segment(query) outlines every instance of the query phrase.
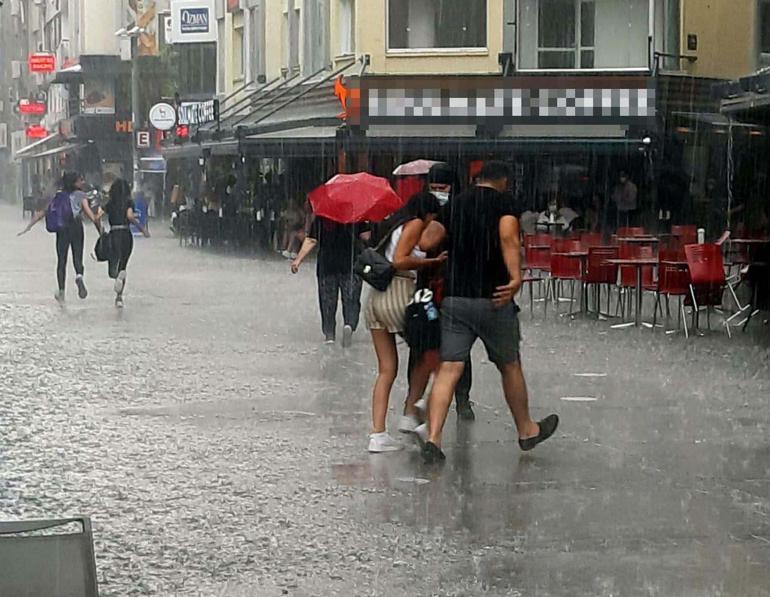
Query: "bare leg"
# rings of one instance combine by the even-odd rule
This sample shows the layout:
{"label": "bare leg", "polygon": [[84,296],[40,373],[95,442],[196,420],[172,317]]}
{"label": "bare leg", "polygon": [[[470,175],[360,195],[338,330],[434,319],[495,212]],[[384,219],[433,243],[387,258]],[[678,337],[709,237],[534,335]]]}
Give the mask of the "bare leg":
{"label": "bare leg", "polygon": [[438,351],[429,351],[422,355],[418,362],[412,369],[409,381],[409,390],[405,405],[404,414],[409,414],[414,415],[418,414],[417,408],[413,405],[423,396],[431,374],[438,367]]}
{"label": "bare leg", "polygon": [[519,439],[526,439],[537,436],[539,432],[539,426],[530,417],[528,403],[528,393],[520,361],[498,366],[502,379],[502,385],[506,401],[513,416],[519,435]]}
{"label": "bare leg", "polygon": [[465,362],[442,362],[434,381],[428,405],[429,411],[429,441],[440,447],[443,428],[452,400],[455,388],[463,373]]}
{"label": "bare leg", "polygon": [[398,367],[398,355],[396,347],[395,336],[386,330],[370,330],[378,362],[378,373],[373,391],[372,406],[372,433],[383,433],[386,429],[387,412],[390,394],[397,375]]}

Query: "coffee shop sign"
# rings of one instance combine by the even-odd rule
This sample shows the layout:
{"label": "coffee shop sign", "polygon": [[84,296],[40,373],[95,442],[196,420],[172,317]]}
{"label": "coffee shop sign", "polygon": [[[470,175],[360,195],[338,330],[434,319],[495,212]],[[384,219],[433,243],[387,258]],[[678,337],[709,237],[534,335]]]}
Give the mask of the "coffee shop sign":
{"label": "coffee shop sign", "polygon": [[178,109],[178,124],[183,126],[200,125],[217,120],[219,116],[219,104],[218,100],[208,100],[206,101],[200,101],[180,102]]}

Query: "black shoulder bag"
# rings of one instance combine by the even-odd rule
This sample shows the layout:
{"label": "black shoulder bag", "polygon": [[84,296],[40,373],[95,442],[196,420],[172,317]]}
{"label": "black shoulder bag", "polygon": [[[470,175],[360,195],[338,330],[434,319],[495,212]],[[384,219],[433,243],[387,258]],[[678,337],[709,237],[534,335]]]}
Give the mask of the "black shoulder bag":
{"label": "black shoulder bag", "polygon": [[392,231],[375,246],[364,249],[355,260],[353,272],[378,291],[385,291],[390,284],[396,272],[392,264],[380,251],[390,239]]}

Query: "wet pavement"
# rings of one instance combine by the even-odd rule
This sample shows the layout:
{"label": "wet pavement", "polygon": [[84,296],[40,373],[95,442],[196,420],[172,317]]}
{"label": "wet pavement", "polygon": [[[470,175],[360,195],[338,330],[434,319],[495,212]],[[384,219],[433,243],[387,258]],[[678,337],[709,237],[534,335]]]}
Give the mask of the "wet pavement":
{"label": "wet pavement", "polygon": [[[312,265],[292,277],[284,260],[235,257],[180,247],[159,225],[152,240],[138,239],[129,271],[125,310],[116,311],[105,266],[86,259],[87,301],[78,301],[70,275],[66,308],[55,304],[54,241],[41,226],[23,238],[13,236],[22,226],[18,210],[0,209],[0,425],[0,519],[89,515],[93,518],[101,595],[144,595],[373,595],[770,596],[770,341],[756,334],[728,340],[721,332],[690,340],[644,330],[612,330],[604,323],[523,314],[523,355],[535,417],[558,411],[563,421],[554,439],[526,455],[519,453],[495,370],[478,351],[473,392],[478,421],[460,424],[451,413],[444,442],[448,460],[442,468],[424,468],[414,447],[397,454],[371,456],[365,452],[374,357],[363,329],[350,350],[321,345]],[[394,429],[406,385],[399,379],[390,421]]]}

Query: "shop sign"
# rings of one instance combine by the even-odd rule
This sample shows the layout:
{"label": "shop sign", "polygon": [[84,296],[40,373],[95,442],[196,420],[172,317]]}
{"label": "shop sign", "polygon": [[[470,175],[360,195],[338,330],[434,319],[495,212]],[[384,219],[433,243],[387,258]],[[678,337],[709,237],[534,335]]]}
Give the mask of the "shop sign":
{"label": "shop sign", "polygon": [[54,54],[48,53],[35,53],[28,56],[28,63],[29,71],[33,73],[52,73],[56,71],[56,59]]}
{"label": "shop sign", "polygon": [[185,102],[184,101],[179,104],[178,113],[179,113],[178,124],[183,125],[199,125],[218,120],[219,116],[219,100],[206,100],[208,101]]}
{"label": "shop sign", "polygon": [[162,131],[166,131],[170,130],[176,125],[177,117],[175,109],[170,104],[161,102],[153,106],[149,113],[150,124],[155,128]]}
{"label": "shop sign", "polygon": [[151,139],[149,131],[138,131],[136,134],[136,146],[139,148],[146,149],[150,147],[151,143]]}
{"label": "shop sign", "polygon": [[129,134],[133,132],[133,124],[131,120],[115,120],[115,132],[121,134]]}
{"label": "shop sign", "polygon": [[38,125],[34,125],[26,127],[26,137],[32,139],[40,139],[44,138],[48,136],[48,131],[45,127]]}
{"label": "shop sign", "polygon": [[172,18],[172,43],[204,43],[217,41],[217,28],[216,24],[214,0],[172,0],[171,4]]}
{"label": "shop sign", "polygon": [[656,88],[648,77],[508,77],[455,77],[439,78],[426,76],[392,77],[370,76],[361,79],[360,90],[354,90],[348,105],[352,124],[368,125],[439,124],[509,125],[522,124],[645,124],[656,116]]}
{"label": "shop sign", "polygon": [[45,115],[47,111],[46,103],[38,101],[34,101],[29,99],[20,99],[18,103],[18,113],[26,115]]}

